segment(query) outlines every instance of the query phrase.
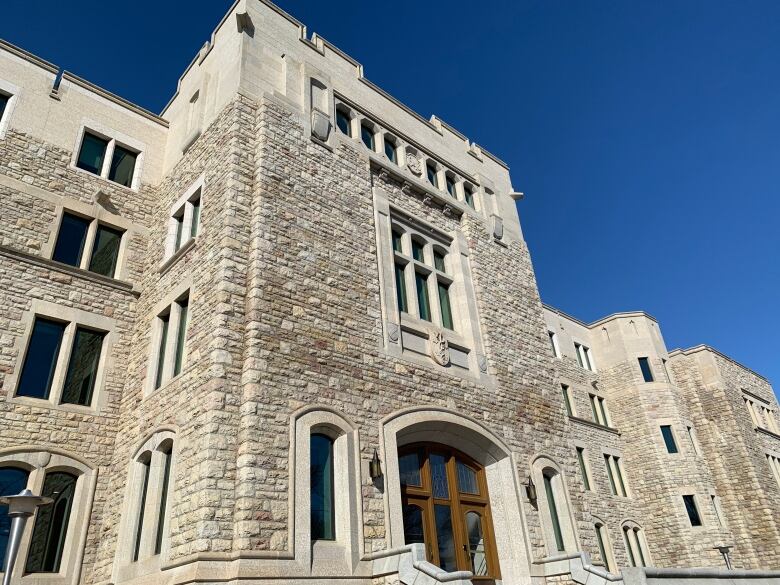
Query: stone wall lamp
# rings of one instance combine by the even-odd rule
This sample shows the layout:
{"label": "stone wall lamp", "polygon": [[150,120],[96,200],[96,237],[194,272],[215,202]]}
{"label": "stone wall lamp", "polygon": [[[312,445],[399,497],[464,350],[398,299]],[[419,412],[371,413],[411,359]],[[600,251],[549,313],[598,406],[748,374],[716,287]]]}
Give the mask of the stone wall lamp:
{"label": "stone wall lamp", "polygon": [[375,449],[371,460],[369,463],[369,474],[372,480],[375,480],[382,476],[381,462],[378,456],[377,450]]}
{"label": "stone wall lamp", "polygon": [[536,502],[537,498],[537,492],[535,484],[533,482],[531,477],[529,476],[527,484],[525,486],[526,494],[529,500],[532,504]]}

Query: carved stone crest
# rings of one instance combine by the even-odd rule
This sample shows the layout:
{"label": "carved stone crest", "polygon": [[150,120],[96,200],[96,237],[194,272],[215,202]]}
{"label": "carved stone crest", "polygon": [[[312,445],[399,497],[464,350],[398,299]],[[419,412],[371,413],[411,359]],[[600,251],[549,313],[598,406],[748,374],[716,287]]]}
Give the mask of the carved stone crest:
{"label": "carved stone crest", "polygon": [[429,335],[429,349],[431,356],[438,365],[447,366],[450,362],[450,358],[449,345],[447,340],[441,332],[431,331]]}
{"label": "carved stone crest", "polygon": [[394,343],[397,343],[399,339],[399,329],[398,325],[392,322],[387,322],[387,328],[389,342],[390,341]]}
{"label": "carved stone crest", "polygon": [[406,166],[413,174],[417,175],[421,175],[422,171],[422,166],[419,158],[412,153],[407,151],[406,156]]}
{"label": "carved stone crest", "polygon": [[477,360],[478,366],[480,370],[482,373],[486,373],[488,368],[488,365],[486,356],[482,354],[477,354]]}

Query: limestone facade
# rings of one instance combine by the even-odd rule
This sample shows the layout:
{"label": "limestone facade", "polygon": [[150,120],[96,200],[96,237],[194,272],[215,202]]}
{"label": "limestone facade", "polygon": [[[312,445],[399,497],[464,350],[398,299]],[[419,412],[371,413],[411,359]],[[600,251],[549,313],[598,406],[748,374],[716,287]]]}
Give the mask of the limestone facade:
{"label": "limestone facade", "polygon": [[[27,526],[13,582],[25,584],[216,583],[518,583],[619,581],[625,567],[721,567],[720,545],[730,545],[735,568],[780,570],[780,444],[776,399],[767,380],[707,346],[667,352],[656,320],[643,313],[621,313],[588,325],[542,304],[515,205],[517,199],[506,164],[436,117],[424,119],[365,79],[361,65],[265,0],[241,0],[234,5],[179,80],[176,94],[158,117],[8,43],[0,45],[0,383],[0,472],[14,468],[37,493],[52,488],[69,511],[44,542]],[[418,443],[453,449],[485,479],[479,495],[460,506],[489,515],[491,532],[447,570],[437,542],[409,542],[407,467],[398,452]],[[314,538],[313,433],[327,436],[332,445],[332,538]],[[33,335],[40,320],[61,325],[45,396],[31,396],[29,367],[45,369]],[[110,275],[91,266],[102,225],[121,234]],[[75,216],[87,225],[76,263],[61,257],[66,221]],[[84,330],[103,335],[93,362],[74,364]],[[82,162],[91,135],[106,145],[100,168],[90,173]],[[73,378],[86,371],[84,404],[67,403]],[[126,186],[115,180],[125,150],[136,159]],[[55,475],[74,478],[72,492],[53,488]],[[684,496],[695,505],[702,526],[692,526]],[[638,359],[646,357],[654,381],[644,382]],[[668,427],[678,451],[670,454],[660,427]],[[489,575],[481,577],[475,559],[489,558]],[[52,561],[51,571],[26,570]]]}

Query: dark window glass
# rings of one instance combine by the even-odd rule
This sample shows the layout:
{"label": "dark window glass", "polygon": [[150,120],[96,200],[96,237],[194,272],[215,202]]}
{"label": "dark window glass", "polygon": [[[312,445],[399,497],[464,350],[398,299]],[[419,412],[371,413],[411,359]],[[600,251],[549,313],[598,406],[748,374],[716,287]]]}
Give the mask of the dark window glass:
{"label": "dark window glass", "polygon": [[610,462],[610,456],[605,454],[604,457],[606,468],[610,486],[611,492],[614,495],[618,495],[617,486],[616,482]]}
{"label": "dark window glass", "polygon": [[174,250],[178,250],[181,246],[183,237],[184,213],[184,206],[174,217],[176,224],[176,234],[175,241]]}
{"label": "dark window glass", "polygon": [[108,143],[108,140],[99,137],[85,131],[77,162],[77,167],[95,174],[100,175],[102,170],[105,155]]}
{"label": "dark window glass", "polygon": [[573,411],[570,398],[569,391],[569,386],[562,384],[561,386],[566,412],[568,416],[573,416]]}
{"label": "dark window glass", "polygon": [[436,167],[431,164],[426,164],[426,172],[428,181],[434,186],[438,188],[438,179]]}
{"label": "dark window glass", "polygon": [[400,482],[402,486],[410,485],[411,486],[422,486],[421,477],[419,452],[411,452],[401,456],[399,459],[399,464]]}
{"label": "dark window glass", "polygon": [[429,462],[431,478],[432,490],[434,498],[440,498],[445,499],[449,498],[449,486],[447,474],[447,467],[448,458],[440,454],[431,454],[429,457]]}
{"label": "dark window glass", "polygon": [[473,190],[469,187],[465,187],[464,191],[464,195],[465,201],[473,210],[475,207]]}
{"label": "dark window glass", "polygon": [[[0,467],[0,497],[12,495],[16,495],[26,488],[29,472],[23,469],[12,467]],[[0,505],[0,572],[5,568],[5,556],[10,533],[11,519],[8,515],[8,507],[4,505]]]}
{"label": "dark window glass", "polygon": [[544,486],[554,535],[556,546],[558,551],[563,551],[565,550],[561,528],[552,482],[552,478],[546,474],[544,476]]}
{"label": "dark window glass", "polygon": [[351,136],[350,119],[348,115],[343,111],[337,108],[336,113],[336,120],[337,126],[342,133],[348,136]]}
{"label": "dark window glass", "polygon": [[434,259],[434,265],[436,269],[442,272],[446,272],[445,263],[445,255],[439,251],[434,249],[433,255]]}
{"label": "dark window glass", "polygon": [[601,397],[598,397],[597,400],[599,407],[602,419],[602,423],[605,427],[609,425],[609,421],[607,415],[605,404],[605,399]]}
{"label": "dark window glass", "polygon": [[404,530],[405,544],[421,543],[425,542],[423,515],[422,509],[415,505],[407,504],[403,506],[403,512]]}
{"label": "dark window glass", "polygon": [[137,561],[140,554],[140,549],[143,533],[146,502],[148,491],[151,468],[151,453],[148,460],[142,462],[143,471],[141,497],[139,505],[138,516],[134,546],[133,557],[133,561]]}
{"label": "dark window glass", "polygon": [[200,218],[201,202],[200,197],[199,197],[191,202],[192,206],[192,220],[190,234],[193,238],[197,236],[199,229]]}
{"label": "dark window glass", "polygon": [[395,264],[395,273],[397,300],[400,312],[408,312],[408,305],[406,285],[405,278],[404,267],[398,264]]}
{"label": "dark window glass", "polygon": [[395,163],[397,162],[396,153],[396,149],[395,144],[391,141],[385,138],[384,149],[385,153],[387,157],[391,162]]}
{"label": "dark window glass", "polygon": [[459,460],[456,460],[456,464],[458,488],[461,493],[479,495],[479,490],[477,476],[477,472],[466,464]]}
{"label": "dark window glass", "polygon": [[392,242],[393,250],[403,254],[402,245],[402,234],[396,231],[392,231]]}
{"label": "dark window glass", "polygon": [[576,451],[577,458],[583,480],[584,488],[589,491],[591,488],[584,457],[584,449],[577,446]]}
{"label": "dark window glass", "polygon": [[78,327],[76,333],[65,382],[63,390],[61,402],[89,406],[91,403],[95,385],[98,367],[103,345],[104,333]]}
{"label": "dark window glass", "polygon": [[694,495],[683,495],[684,504],[691,524],[691,526],[701,526],[702,522],[696,505]]}
{"label": "dark window glass", "polygon": [[632,547],[630,539],[631,537],[629,533],[631,531],[627,528],[623,529],[624,536],[624,540],[629,559],[629,562],[632,567],[636,567],[637,565],[636,559],[634,555],[633,547]]}
{"label": "dark window glass", "polygon": [[605,567],[608,571],[612,570],[607,556],[603,533],[604,529],[603,525],[599,525],[595,525],[595,529],[597,540],[598,547],[601,558],[604,563]]}
{"label": "dark window glass", "polygon": [[180,314],[177,334],[175,358],[173,375],[175,376],[179,374],[182,370],[186,337],[186,333],[188,318],[188,299],[178,301],[180,308]]}
{"label": "dark window glass", "polygon": [[123,232],[119,230],[102,225],[98,225],[92,255],[89,266],[90,271],[106,276],[113,277],[115,274]]}
{"label": "dark window glass", "polygon": [[373,151],[374,149],[374,134],[373,130],[369,127],[365,125],[361,125],[361,139],[365,146],[369,149]]}
{"label": "dark window glass", "polygon": [[163,452],[164,464],[162,489],[160,499],[160,506],[158,516],[155,550],[155,554],[159,554],[162,550],[162,546],[165,530],[165,520],[167,505],[167,500],[169,488],[172,458],[172,446],[169,446],[167,450]]}
{"label": "dark window glass", "polygon": [[311,539],[316,540],[335,540],[335,518],[333,464],[333,441],[329,437],[319,434],[312,434],[310,441],[310,461],[311,517]]}
{"label": "dark window glass", "polygon": [[450,196],[455,197],[456,197],[456,187],[455,182],[451,177],[447,176],[446,179],[446,189]]}
{"label": "dark window glass", "polygon": [[672,426],[666,425],[662,425],[660,428],[668,453],[673,454],[678,453],[678,450],[671,427]]}
{"label": "dark window glass", "polygon": [[130,187],[132,183],[135,167],[137,157],[137,153],[131,151],[116,144],[114,151],[108,178],[113,181],[123,186]]}
{"label": "dark window glass", "polygon": [[77,480],[76,476],[66,472],[53,472],[46,475],[41,496],[53,498],[54,502],[50,505],[40,507],[36,513],[35,520],[26,566],[26,573],[54,573],[59,572],[67,534],[69,522]]}
{"label": "dark window glass", "polygon": [[640,357],[638,359],[643,378],[645,382],[653,382],[654,380],[652,372],[650,366],[649,361],[647,357]]}
{"label": "dark window glass", "polygon": [[48,399],[62,339],[66,324],[41,318],[36,318],[21,374],[17,395],[44,399]]}
{"label": "dark window glass", "polygon": [[412,255],[415,260],[422,262],[424,262],[424,245],[423,243],[413,239],[412,242]]}
{"label": "dark window glass", "polygon": [[442,322],[442,327],[452,330],[454,329],[453,317],[449,293],[449,286],[438,281],[438,291]]}
{"label": "dark window glass", "polygon": [[457,570],[457,561],[455,553],[455,543],[451,511],[450,506],[446,505],[436,504],[434,507],[434,512],[437,536],[437,541],[439,556],[439,567],[445,571],[450,572]]}
{"label": "dark window glass", "polygon": [[[10,98],[10,96],[4,94],[0,94],[0,122],[2,119],[8,102]],[[0,559],[2,559],[2,554],[4,554],[4,550],[0,555]]]}
{"label": "dark window glass", "polygon": [[78,267],[80,265],[90,221],[81,217],[67,213],[63,213],[62,219],[53,254],[52,259],[56,261]]}
{"label": "dark window glass", "polygon": [[165,357],[168,333],[170,318],[170,314],[167,314],[160,317],[161,325],[161,333],[160,342],[158,350],[157,370],[156,373],[155,389],[159,388],[162,384],[164,375],[165,361]]}
{"label": "dark window glass", "polygon": [[427,277],[415,271],[415,280],[418,304],[419,316],[422,320],[431,321],[430,304],[427,282]]}

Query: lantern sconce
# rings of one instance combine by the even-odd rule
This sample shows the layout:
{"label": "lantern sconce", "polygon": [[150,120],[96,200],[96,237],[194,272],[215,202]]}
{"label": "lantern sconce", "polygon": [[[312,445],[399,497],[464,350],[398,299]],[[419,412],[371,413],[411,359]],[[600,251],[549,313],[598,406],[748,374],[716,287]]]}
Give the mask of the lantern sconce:
{"label": "lantern sconce", "polygon": [[529,475],[528,482],[525,486],[526,494],[528,499],[531,503],[535,503],[537,499],[537,493],[535,484],[533,482],[531,477]]}
{"label": "lantern sconce", "polygon": [[382,476],[381,462],[378,456],[377,450],[375,449],[371,460],[369,463],[369,474],[372,480],[375,480]]}

